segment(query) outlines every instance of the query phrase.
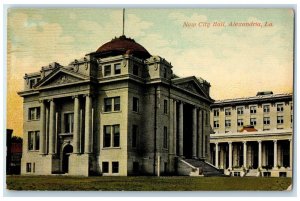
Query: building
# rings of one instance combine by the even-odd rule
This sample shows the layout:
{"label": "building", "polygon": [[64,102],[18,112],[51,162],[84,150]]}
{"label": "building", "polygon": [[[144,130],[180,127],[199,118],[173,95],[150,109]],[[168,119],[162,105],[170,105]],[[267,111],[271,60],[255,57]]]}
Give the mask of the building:
{"label": "building", "polygon": [[253,176],[292,177],[292,173],[293,127],[293,107],[292,94],[273,94],[273,92],[258,92],[256,96],[251,97],[231,99],[216,101],[211,106],[211,122],[214,132],[210,135],[211,151],[211,162],[217,167],[223,170],[226,175],[239,176]]}
{"label": "building", "polygon": [[24,90],[18,93],[24,100],[23,106],[24,110],[24,141],[21,174],[49,175],[54,174],[83,175],[112,175],[123,176],[136,174],[151,175],[169,174],[192,175],[204,174],[203,167],[208,164],[204,162],[210,158],[209,145],[210,126],[209,121],[210,105],[213,101],[209,94],[210,84],[201,78],[191,77],[179,78],[173,74],[171,63],[158,56],[151,56],[147,50],[132,39],[122,36],[104,44],[94,52],[87,54],[81,59],[75,60],[65,67],[55,62],[41,68],[39,72],[25,74]]}
{"label": "building", "polygon": [[13,130],[11,129],[7,129],[7,141],[6,139],[7,146],[6,165],[6,173],[7,175],[16,174],[20,174],[21,166],[22,148],[22,138],[14,136],[12,136]]}

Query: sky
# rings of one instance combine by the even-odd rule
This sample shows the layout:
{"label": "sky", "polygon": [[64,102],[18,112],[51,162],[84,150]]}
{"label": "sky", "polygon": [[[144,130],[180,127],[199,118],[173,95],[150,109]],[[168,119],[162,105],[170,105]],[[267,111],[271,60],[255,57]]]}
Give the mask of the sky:
{"label": "sky", "polygon": [[[211,85],[210,95],[214,100],[240,97],[255,96],[258,91],[272,91],[276,93],[293,93],[293,32],[294,14],[291,9],[163,9],[133,9],[127,8],[125,14],[125,35],[132,38],[147,49],[151,55],[158,55],[164,58],[173,65],[173,72],[181,77],[193,75],[207,80]],[[14,128],[14,134],[22,136],[23,132],[22,128],[23,116],[22,98],[17,95],[17,91],[23,90],[25,73],[37,72],[43,67],[54,61],[66,66],[75,59],[82,58],[85,54],[97,50],[101,45],[122,34],[122,9],[76,8],[36,8],[32,9],[24,8],[9,8],[7,20],[7,128]]]}

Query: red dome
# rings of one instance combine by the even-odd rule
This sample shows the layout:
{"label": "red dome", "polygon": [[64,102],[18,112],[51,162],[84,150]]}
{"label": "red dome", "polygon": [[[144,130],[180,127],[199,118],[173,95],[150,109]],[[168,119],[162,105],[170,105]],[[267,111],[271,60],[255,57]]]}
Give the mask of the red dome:
{"label": "red dome", "polygon": [[112,56],[127,54],[131,54],[139,58],[144,59],[148,58],[151,56],[147,50],[142,46],[134,41],[134,40],[123,35],[118,38],[112,39],[111,41],[104,44],[100,47],[99,47],[95,53],[101,57],[105,57]]}

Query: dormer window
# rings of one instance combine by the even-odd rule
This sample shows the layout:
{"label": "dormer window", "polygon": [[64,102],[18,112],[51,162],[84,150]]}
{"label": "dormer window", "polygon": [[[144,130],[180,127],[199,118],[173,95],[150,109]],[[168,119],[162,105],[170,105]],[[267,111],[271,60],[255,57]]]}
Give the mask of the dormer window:
{"label": "dormer window", "polygon": [[115,64],[114,67],[114,73],[117,74],[121,74],[121,64],[119,63],[117,64]]}
{"label": "dormer window", "polygon": [[110,65],[106,65],[105,67],[104,65],[104,76],[110,76],[111,74],[111,66]]}
{"label": "dormer window", "polygon": [[30,88],[33,88],[34,84],[35,86],[36,80],[34,79],[30,79],[29,82]]}

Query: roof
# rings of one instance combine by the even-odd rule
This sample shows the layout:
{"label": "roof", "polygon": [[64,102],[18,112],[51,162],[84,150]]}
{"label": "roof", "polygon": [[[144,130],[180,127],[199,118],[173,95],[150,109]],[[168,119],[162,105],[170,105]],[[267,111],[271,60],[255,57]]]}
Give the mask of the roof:
{"label": "roof", "polygon": [[283,94],[275,94],[259,95],[251,97],[246,97],[230,99],[218,100],[216,100],[212,106],[212,107],[217,106],[231,105],[235,105],[249,103],[258,103],[270,101],[277,101],[281,100],[283,101],[288,100],[292,100],[293,93],[285,93]]}
{"label": "roof", "polygon": [[133,40],[135,39],[128,38],[124,35],[121,36],[117,38],[115,38],[99,47],[94,54],[102,58],[110,56],[113,56],[127,54],[131,54],[141,59],[145,59],[150,57],[151,56],[149,52],[141,45]]}

